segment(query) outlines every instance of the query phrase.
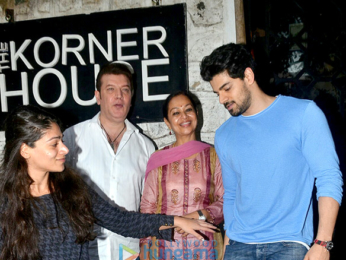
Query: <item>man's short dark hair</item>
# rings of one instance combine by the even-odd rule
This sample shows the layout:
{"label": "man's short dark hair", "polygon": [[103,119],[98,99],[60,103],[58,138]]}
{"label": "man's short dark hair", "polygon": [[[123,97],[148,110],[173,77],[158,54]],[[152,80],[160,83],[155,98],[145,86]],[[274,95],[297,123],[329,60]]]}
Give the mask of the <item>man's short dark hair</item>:
{"label": "man's short dark hair", "polygon": [[211,81],[215,75],[219,74],[225,71],[227,71],[230,77],[244,79],[244,73],[246,68],[251,68],[255,74],[255,62],[252,57],[251,53],[247,50],[244,44],[238,44],[230,43],[217,48],[209,56],[205,56],[202,61],[200,67],[200,73],[203,80],[207,81]]}
{"label": "man's short dark hair", "polygon": [[132,96],[134,92],[133,81],[133,76],[131,72],[127,66],[123,64],[119,63],[110,62],[102,66],[97,76],[96,83],[96,89],[100,92],[102,82],[101,81],[102,76],[107,74],[116,75],[122,75],[126,76],[129,79],[130,83],[131,92]]}

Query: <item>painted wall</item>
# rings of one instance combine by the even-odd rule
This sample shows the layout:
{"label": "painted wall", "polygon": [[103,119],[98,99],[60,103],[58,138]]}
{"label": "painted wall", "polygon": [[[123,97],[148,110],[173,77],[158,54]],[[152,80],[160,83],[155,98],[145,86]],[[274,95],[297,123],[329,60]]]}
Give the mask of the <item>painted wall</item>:
{"label": "painted wall", "polygon": [[[187,9],[188,62],[189,78],[189,89],[201,100],[203,118],[200,119],[203,124],[200,135],[202,141],[213,144],[215,131],[229,116],[228,112],[219,104],[217,96],[213,93],[210,85],[202,80],[199,74],[199,65],[203,57],[208,54],[217,47],[223,44],[236,41],[236,32],[234,0],[134,0],[37,0],[0,0],[0,23],[6,23],[5,14],[5,9],[14,9],[14,17],[15,21],[20,21],[69,15],[90,13],[114,10],[147,7],[154,6],[158,1],[160,5],[170,5],[180,3],[186,3]],[[164,123],[145,123],[138,126],[143,129],[145,134],[151,138],[157,145],[160,148],[174,141],[174,135],[169,135],[169,131]],[[5,139],[3,132],[0,132],[0,151],[2,151]]]}

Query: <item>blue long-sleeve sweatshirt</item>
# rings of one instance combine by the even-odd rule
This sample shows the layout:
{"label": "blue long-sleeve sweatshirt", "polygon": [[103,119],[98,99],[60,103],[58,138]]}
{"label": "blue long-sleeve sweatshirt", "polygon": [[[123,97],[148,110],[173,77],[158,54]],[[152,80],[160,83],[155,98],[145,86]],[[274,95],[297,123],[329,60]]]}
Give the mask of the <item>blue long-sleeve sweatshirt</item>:
{"label": "blue long-sleeve sweatshirt", "polygon": [[313,101],[298,99],[279,95],[271,105],[260,113],[250,116],[231,117],[216,131],[215,142],[215,147],[221,163],[223,180],[225,190],[224,199],[224,214],[226,234],[230,239],[245,243],[256,243],[286,241],[299,241],[310,245],[313,239],[313,223],[312,200],[314,183],[317,188],[317,199],[321,196],[332,197],[341,204],[343,182],[333,140],[325,116]]}

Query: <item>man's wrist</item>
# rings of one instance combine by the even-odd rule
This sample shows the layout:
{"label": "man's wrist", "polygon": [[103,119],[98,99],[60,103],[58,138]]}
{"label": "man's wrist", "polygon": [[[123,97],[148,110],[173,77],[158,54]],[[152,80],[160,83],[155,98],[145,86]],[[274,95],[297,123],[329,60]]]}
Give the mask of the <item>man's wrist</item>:
{"label": "man's wrist", "polygon": [[314,240],[314,244],[316,244],[325,248],[329,251],[334,247],[334,245],[332,241],[324,241],[316,239]]}

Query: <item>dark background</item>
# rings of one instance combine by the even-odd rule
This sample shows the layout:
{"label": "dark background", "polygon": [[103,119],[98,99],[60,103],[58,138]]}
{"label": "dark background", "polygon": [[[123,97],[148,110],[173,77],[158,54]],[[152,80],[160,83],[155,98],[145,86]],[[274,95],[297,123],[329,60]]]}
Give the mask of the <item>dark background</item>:
{"label": "dark background", "polygon": [[[309,0],[243,0],[244,6],[247,45],[251,50],[260,70],[257,72],[262,76],[258,79],[263,90],[269,94],[274,95],[281,94],[314,100],[324,112],[328,120],[335,143],[336,148],[340,161],[340,166],[344,176],[344,182],[346,173],[345,164],[346,131],[345,124],[346,62],[346,7],[344,1],[338,0],[331,0],[325,1],[317,0],[313,1]],[[331,259],[345,259],[344,246],[346,239],[346,200],[344,197],[336,225],[333,239],[335,246],[331,253]],[[313,195],[315,215],[318,215],[315,196]],[[317,229],[317,218],[315,218],[315,226]]]}

